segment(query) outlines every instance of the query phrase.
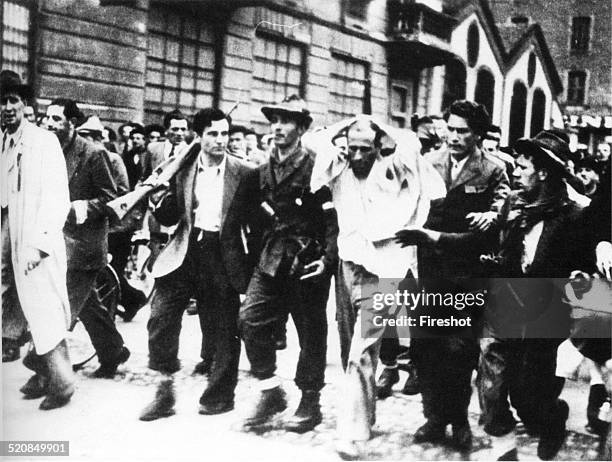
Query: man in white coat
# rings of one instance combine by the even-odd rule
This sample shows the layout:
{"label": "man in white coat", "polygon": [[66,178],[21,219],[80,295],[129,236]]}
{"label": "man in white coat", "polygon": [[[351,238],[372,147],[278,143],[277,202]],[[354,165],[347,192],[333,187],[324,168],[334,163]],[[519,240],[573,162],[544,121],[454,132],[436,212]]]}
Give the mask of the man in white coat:
{"label": "man in white coat", "polygon": [[[344,363],[346,367],[343,388],[345,394],[337,425],[338,436],[337,451],[343,459],[361,458],[362,444],[370,438],[375,417],[376,391],[374,378],[380,345],[386,329],[373,318],[373,299],[377,292],[391,293],[402,288],[397,285],[402,281],[408,284],[418,276],[416,248],[412,246],[402,248],[395,240],[395,232],[406,227],[424,223],[428,214],[431,201],[444,196],[446,189],[440,176],[420,154],[420,143],[413,132],[395,129],[375,121],[368,115],[337,124],[311,136],[306,142],[317,144],[318,154],[312,174],[311,189],[316,190],[322,185],[329,186],[338,218],[338,251],[340,259],[337,277],[337,317]],[[330,142],[339,134],[346,136],[348,141],[347,155],[341,154]]]}
{"label": "man in white coat", "polygon": [[28,323],[36,355],[29,355],[28,367],[36,369],[35,379],[30,379],[21,389],[26,398],[46,397],[40,404],[40,409],[47,410],[63,406],[69,401],[74,391],[74,378],[68,355],[66,336],[70,316],[66,284],[66,251],[63,234],[63,227],[70,205],[65,160],[56,136],[27,121],[24,116],[25,102],[31,91],[16,78],[5,72],[0,85],[0,102],[5,131],[2,136],[1,168],[2,242],[2,274],[12,276],[10,280],[3,280],[3,302],[8,291],[18,295],[12,299],[18,303]]}

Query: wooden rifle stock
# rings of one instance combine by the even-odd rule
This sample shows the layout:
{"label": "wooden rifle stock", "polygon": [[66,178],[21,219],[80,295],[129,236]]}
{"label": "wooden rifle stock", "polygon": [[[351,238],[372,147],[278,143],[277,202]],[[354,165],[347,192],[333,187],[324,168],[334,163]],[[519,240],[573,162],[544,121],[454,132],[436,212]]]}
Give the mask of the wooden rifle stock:
{"label": "wooden rifle stock", "polygon": [[105,204],[120,221],[141,201],[161,187],[166,184],[195,156],[200,152],[200,146],[199,139],[193,142],[180,153],[159,164],[148,178],[142,183],[136,186],[134,190]]}

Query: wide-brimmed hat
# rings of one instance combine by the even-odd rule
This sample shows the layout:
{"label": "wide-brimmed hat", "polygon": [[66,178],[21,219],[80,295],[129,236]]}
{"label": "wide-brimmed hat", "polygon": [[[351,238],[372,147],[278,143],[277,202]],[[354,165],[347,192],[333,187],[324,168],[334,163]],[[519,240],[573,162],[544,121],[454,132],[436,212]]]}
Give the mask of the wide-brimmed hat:
{"label": "wide-brimmed hat", "polygon": [[568,144],[562,137],[550,130],[544,130],[539,133],[533,138],[529,139],[525,138],[517,140],[514,146],[515,151],[519,154],[526,154],[530,156],[537,156],[545,158],[549,160],[549,164],[562,172],[567,172],[566,167],[567,162],[571,159],[571,152]]}
{"label": "wide-brimmed hat", "polygon": [[305,101],[296,95],[290,95],[280,102],[276,104],[262,107],[261,111],[268,120],[275,114],[284,113],[296,118],[296,120],[303,122],[307,129],[313,121]]}
{"label": "wide-brimmed hat", "polygon": [[0,96],[10,93],[15,93],[25,100],[28,100],[32,98],[33,94],[32,90],[30,86],[22,83],[21,79],[17,73],[7,69],[0,71]]}
{"label": "wide-brimmed hat", "polygon": [[76,128],[77,133],[97,133],[102,134],[104,130],[104,127],[101,122],[98,116],[92,115],[87,119],[85,123],[80,126]]}

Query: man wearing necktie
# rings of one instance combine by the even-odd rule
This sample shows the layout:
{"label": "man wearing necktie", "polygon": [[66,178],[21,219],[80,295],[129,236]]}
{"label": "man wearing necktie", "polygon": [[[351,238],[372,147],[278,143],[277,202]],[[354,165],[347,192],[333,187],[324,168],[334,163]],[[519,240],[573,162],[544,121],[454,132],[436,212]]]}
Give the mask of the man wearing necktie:
{"label": "man wearing necktie", "polygon": [[[419,245],[419,279],[424,291],[431,294],[476,294],[484,289],[477,281],[480,255],[494,250],[495,240],[492,224],[496,223],[506,196],[509,192],[509,182],[502,162],[481,151],[480,143],[490,125],[489,115],[483,105],[466,100],[453,102],[445,117],[448,125],[448,151],[432,152],[425,155],[445,181],[447,189],[446,197],[433,202],[427,221],[423,227],[400,231],[398,238],[403,245]],[[411,327],[411,355],[416,367],[422,396],[424,416],[428,421],[415,432],[415,442],[443,442],[447,424],[452,424],[454,445],[461,450],[470,449],[472,442],[472,436],[467,417],[467,411],[471,395],[471,375],[478,362],[478,347],[475,336],[476,328],[469,327],[457,328]],[[468,318],[472,326],[476,325],[481,311],[430,305],[419,307],[413,312],[418,316],[435,314],[440,317],[458,316]]]}
{"label": "man wearing necktie", "polygon": [[228,412],[234,408],[234,390],[237,383],[240,343],[237,326],[238,311],[240,306],[239,294],[245,292],[253,267],[253,254],[250,230],[255,230],[250,217],[258,208],[258,179],[256,171],[240,160],[228,155],[227,149],[230,120],[220,109],[208,108],[198,112],[194,119],[194,129],[201,140],[191,145],[186,166],[181,170],[167,190],[156,194],[151,199],[154,217],[164,226],[176,226],[176,231],[153,265],[152,275],[156,278],[149,323],[149,367],[171,377],[161,382],[154,400],[141,414],[140,419],[147,421],[174,414],[174,399],[171,374],[181,369],[178,353],[182,316],[192,297],[197,300],[201,326],[214,347],[212,367],[207,385],[200,399],[200,414],[210,415]]}
{"label": "man wearing necktie", "polygon": [[66,248],[62,230],[70,205],[65,161],[59,142],[52,134],[28,122],[24,116],[25,101],[31,96],[31,89],[21,83],[17,75],[4,70],[0,75],[0,97],[3,122],[6,130],[2,140],[1,200],[2,210],[2,293],[3,331],[11,322],[5,317],[7,304],[10,312],[25,316],[31,333],[34,347],[23,362],[28,368],[36,363],[37,374],[20,389],[26,399],[44,398],[39,407],[43,410],[50,410],[67,404],[75,390],[72,370],[69,359],[66,338],[70,315],[66,282]]}

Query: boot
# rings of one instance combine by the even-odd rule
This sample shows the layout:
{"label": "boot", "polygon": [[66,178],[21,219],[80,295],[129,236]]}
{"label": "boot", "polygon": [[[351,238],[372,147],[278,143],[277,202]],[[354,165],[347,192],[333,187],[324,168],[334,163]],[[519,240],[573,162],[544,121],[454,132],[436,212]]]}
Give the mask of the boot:
{"label": "boot", "polygon": [[48,378],[43,376],[39,374],[35,374],[20,388],[20,392],[24,394],[24,399],[37,399],[42,397],[46,395],[48,391],[48,385],[49,383]]}
{"label": "boot", "polygon": [[537,454],[541,460],[553,460],[563,445],[566,437],[566,423],[569,413],[569,405],[563,400],[558,400],[558,406],[556,422],[552,422],[544,429],[542,431],[538,445]]}
{"label": "boot", "polygon": [[144,421],[151,421],[170,416],[175,414],[174,406],[175,404],[175,400],[174,387],[172,378],[164,380],[159,384],[153,401],[148,405],[144,409],[139,417],[139,420]]}
{"label": "boot", "polygon": [[472,448],[472,434],[469,423],[467,419],[463,421],[458,423],[453,423],[452,426],[453,444],[461,451],[466,451]]}
{"label": "boot", "polygon": [[420,391],[416,367],[415,368],[414,363],[411,362],[407,365],[405,370],[410,374],[404,385],[402,389],[402,393],[406,395],[415,395],[420,393]]}
{"label": "boot", "polygon": [[302,397],[295,414],[284,422],[284,427],[286,430],[298,433],[304,433],[313,429],[322,422],[322,416],[319,402],[320,392],[307,390],[302,392]]}
{"label": "boot", "polygon": [[385,367],[382,372],[376,384],[376,388],[377,398],[382,400],[387,398],[392,395],[392,388],[395,383],[399,382],[399,373],[397,367],[393,368],[389,368]]}
{"label": "boot", "polygon": [[275,414],[284,411],[287,406],[285,391],[279,386],[270,389],[262,390],[259,399],[253,409],[248,413],[243,425],[248,428],[259,426],[265,423]]}
{"label": "boot", "polygon": [[439,443],[443,441],[445,437],[445,425],[431,420],[429,420],[415,432],[414,439],[414,443],[422,443],[426,442],[435,443]]}
{"label": "boot", "polygon": [[49,376],[48,392],[46,397],[40,404],[39,409],[44,410],[49,410],[61,407],[67,404],[70,400],[75,390],[75,381],[71,363],[69,357],[67,344],[65,338],[52,350],[43,356],[49,372]]}
{"label": "boot", "polygon": [[606,432],[608,423],[599,419],[599,412],[600,408],[606,400],[608,395],[603,384],[595,384],[590,387],[587,409],[587,421],[586,430],[600,436]]}
{"label": "boot", "polygon": [[100,367],[92,374],[93,377],[98,378],[113,378],[119,365],[125,363],[129,358],[131,353],[124,345],[115,358],[111,361],[101,363]]}

